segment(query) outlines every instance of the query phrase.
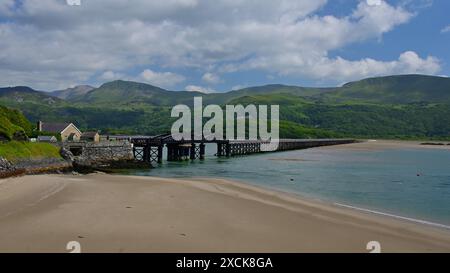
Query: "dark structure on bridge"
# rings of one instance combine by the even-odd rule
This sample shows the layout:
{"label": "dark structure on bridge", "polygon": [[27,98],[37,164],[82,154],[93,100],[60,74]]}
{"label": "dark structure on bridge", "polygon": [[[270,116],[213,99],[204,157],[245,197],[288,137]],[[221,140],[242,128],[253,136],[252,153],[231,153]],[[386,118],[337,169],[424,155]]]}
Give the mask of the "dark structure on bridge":
{"label": "dark structure on bridge", "polygon": [[[267,148],[268,142],[247,140],[181,140],[174,140],[170,134],[155,136],[136,136],[108,137],[108,139],[127,140],[133,144],[134,159],[150,163],[162,163],[164,147],[166,147],[168,161],[201,160],[205,159],[205,148],[207,143],[212,143],[217,145],[217,151],[216,156],[222,157],[227,157],[252,154],[266,152]],[[336,145],[354,143],[355,139],[281,139],[276,149],[270,152],[301,149],[305,149],[314,147]]]}

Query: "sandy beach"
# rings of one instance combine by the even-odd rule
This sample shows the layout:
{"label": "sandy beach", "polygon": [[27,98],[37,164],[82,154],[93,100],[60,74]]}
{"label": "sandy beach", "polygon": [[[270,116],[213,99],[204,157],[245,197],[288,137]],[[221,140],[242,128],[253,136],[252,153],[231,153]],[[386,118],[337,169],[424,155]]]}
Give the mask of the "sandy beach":
{"label": "sandy beach", "polygon": [[[446,150],[450,151],[450,142],[446,141],[419,141],[411,140],[413,141],[399,140],[365,140],[359,143],[341,145],[320,147],[320,149],[337,149],[354,150],[375,151],[385,149],[396,149],[400,148],[419,149],[435,149]],[[444,145],[422,145],[425,143],[440,143]]]}
{"label": "sandy beach", "polygon": [[352,210],[234,182],[222,180],[201,179],[181,180],[147,177],[117,176],[102,174],[92,174],[83,176],[67,175],[50,175],[28,176],[0,180],[0,252],[68,252],[65,245],[70,241],[79,241],[83,252],[367,252],[366,246],[369,241],[379,241],[383,252],[450,252],[450,230],[443,229]]}
{"label": "sandy beach", "polygon": [[[432,149],[445,150],[450,152],[450,142],[442,141],[416,141],[394,140],[373,140],[369,141],[365,140],[357,143],[347,144],[329,146],[317,147],[313,149],[326,151],[329,150],[335,150],[358,151],[363,151],[370,152],[383,150],[402,149]],[[309,161],[302,158],[280,157],[276,157],[272,158],[268,160],[277,161],[305,162]],[[423,143],[442,143],[445,145],[423,145]]]}

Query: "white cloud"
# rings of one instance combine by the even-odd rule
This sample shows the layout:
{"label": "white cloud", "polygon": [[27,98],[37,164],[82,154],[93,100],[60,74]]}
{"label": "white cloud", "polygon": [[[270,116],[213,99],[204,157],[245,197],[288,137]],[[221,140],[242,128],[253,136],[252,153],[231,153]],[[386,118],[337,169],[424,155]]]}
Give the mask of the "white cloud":
{"label": "white cloud", "polygon": [[[382,0],[360,1],[351,13],[343,17],[315,15],[317,11],[326,4],[327,0],[173,0],[159,1],[137,0],[109,0],[83,1],[81,6],[69,6],[58,0],[23,0],[19,8],[12,8],[12,0],[2,0],[0,6],[0,17],[7,19],[0,24],[0,85],[30,84],[38,88],[55,89],[55,85],[79,83],[96,77],[100,80],[108,78],[130,78],[165,87],[171,87],[184,82],[184,77],[175,73],[146,70],[136,77],[128,74],[140,67],[154,67],[161,71],[173,71],[177,68],[192,68],[204,72],[202,79],[206,85],[221,83],[220,74],[252,69],[263,70],[271,74],[292,75],[314,79],[328,78],[337,82],[354,79],[363,75],[371,76],[392,71],[399,73],[414,71],[418,73],[437,73],[440,69],[438,60],[433,57],[422,57],[408,53],[397,60],[381,61],[370,59],[370,55],[360,60],[350,60],[329,56],[332,52],[352,44],[380,38],[397,26],[408,22],[414,16],[403,5],[393,6]],[[413,63],[420,63],[424,67],[418,67]]]}
{"label": "white cloud", "polygon": [[133,76],[118,72],[110,71],[111,70],[106,71],[98,77],[99,80],[104,81],[124,80],[144,82],[150,84],[165,88],[169,88],[174,86],[184,81],[185,81],[185,77],[171,72],[156,72],[150,69],[145,69],[137,76]]}
{"label": "white cloud", "polygon": [[450,32],[450,25],[449,25],[445,27],[441,30],[441,33],[445,33]]}
{"label": "white cloud", "polygon": [[215,74],[208,72],[202,76],[202,80],[207,83],[212,84],[216,84],[221,82],[221,80],[219,76]]}
{"label": "white cloud", "polygon": [[139,76],[138,79],[147,83],[161,87],[166,87],[164,88],[172,87],[184,81],[185,81],[185,77],[182,76],[175,73],[169,72],[156,72],[149,69],[145,69]]}
{"label": "white cloud", "polygon": [[112,71],[108,70],[110,71],[106,71],[101,75],[100,75],[99,79],[107,81],[119,80],[125,78],[125,75],[121,73],[119,73]]}
{"label": "white cloud", "polygon": [[187,91],[194,92],[199,92],[207,94],[208,93],[213,93],[217,92],[213,89],[208,87],[204,87],[195,85],[189,85],[185,87],[186,92]]}
{"label": "white cloud", "polygon": [[424,59],[420,58],[416,52],[408,51],[401,54],[397,60],[384,62],[375,60],[370,58],[354,61],[347,60],[340,57],[332,58],[325,57],[317,58],[309,58],[302,55],[282,55],[277,58],[273,58],[269,60],[262,58],[243,65],[247,69],[264,69],[278,71],[283,75],[303,75],[311,78],[323,80],[332,79],[340,82],[355,80],[367,77],[388,75],[393,74],[405,74],[414,73],[435,74],[439,72],[441,68],[439,60],[434,57],[430,56]]}
{"label": "white cloud", "polygon": [[371,6],[378,6],[382,4],[382,1],[380,0],[366,0],[367,4]]}

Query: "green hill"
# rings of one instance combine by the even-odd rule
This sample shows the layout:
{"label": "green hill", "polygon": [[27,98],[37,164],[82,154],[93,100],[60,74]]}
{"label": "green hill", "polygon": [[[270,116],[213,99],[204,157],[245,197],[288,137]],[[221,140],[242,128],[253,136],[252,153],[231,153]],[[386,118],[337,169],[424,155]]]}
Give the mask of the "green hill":
{"label": "green hill", "polygon": [[280,94],[278,93],[290,94],[297,97],[302,97],[311,99],[327,93],[332,92],[336,90],[336,88],[309,88],[293,86],[279,85],[270,85],[254,87],[251,87],[224,93],[216,93],[203,95],[205,103],[209,103],[222,104],[230,103],[234,100],[246,96],[261,95]]}
{"label": "green hill", "polygon": [[79,103],[84,103],[100,105],[111,105],[111,103],[118,105],[126,105],[132,107],[136,107],[142,105],[161,106],[163,105],[170,106],[182,103],[192,103],[192,99],[194,95],[200,95],[202,93],[182,91],[176,92],[170,91],[147,84],[142,83],[118,80],[104,84],[98,88],[91,91],[85,95],[72,101]]}
{"label": "green hill", "polygon": [[106,104],[115,103],[121,105],[138,106],[142,105],[163,106],[172,106],[178,104],[186,104],[191,105],[194,96],[202,96],[205,104],[225,104],[235,99],[245,96],[277,94],[282,93],[311,100],[322,100],[328,102],[352,102],[398,104],[404,104],[420,102],[435,103],[450,103],[450,79],[443,77],[416,75],[400,75],[365,79],[360,81],[348,83],[341,87],[327,88],[314,88],[280,85],[270,85],[253,87],[222,93],[203,94],[198,92],[170,91],[147,84],[127,81],[117,81],[106,83],[100,87],[75,98],[68,98],[69,102]]}
{"label": "green hill", "polygon": [[49,143],[35,143],[27,142],[12,141],[5,143],[0,143],[0,156],[6,159],[11,162],[15,162],[23,160],[35,159],[50,158],[61,158],[58,147]]}
{"label": "green hill", "polygon": [[325,93],[334,91],[336,88],[306,88],[293,86],[277,85],[269,85],[257,87],[252,87],[224,93],[219,93],[205,94],[198,92],[176,91],[171,91],[147,84],[135,82],[118,80],[104,84],[98,88],[89,91],[82,95],[78,92],[79,95],[62,97],[68,93],[61,93],[62,91],[51,92],[55,95],[68,101],[80,104],[87,103],[101,105],[109,105],[113,103],[117,105],[127,105],[131,107],[135,107],[144,105],[159,106],[172,106],[178,104],[183,104],[192,105],[194,96],[202,96],[205,104],[224,104],[229,102],[234,99],[244,96],[250,95],[283,93],[310,98]]}
{"label": "green hill", "polygon": [[59,148],[49,143],[33,143],[26,141],[16,141],[18,136],[22,137],[25,134],[29,136],[31,135],[33,126],[31,124],[20,111],[7,108],[0,105],[0,139],[5,140],[0,142],[0,157],[4,158],[12,162],[31,159],[52,158],[60,158],[59,152]]}
{"label": "green hill", "polygon": [[50,94],[46,92],[37,91],[28,87],[20,86],[12,87],[0,88],[0,103],[6,105],[17,105],[17,106],[29,104],[40,105],[58,105],[66,103],[58,98],[50,96]]}
{"label": "green hill", "polygon": [[32,127],[31,125],[22,113],[17,110],[12,110],[0,105],[0,136],[1,136],[9,140],[13,139],[15,133],[19,132],[20,133],[24,133],[28,135],[32,133]]}
{"label": "green hill", "polygon": [[27,87],[16,87],[0,88],[0,102],[10,105],[36,104],[50,106],[68,106],[67,101],[82,106],[103,105],[107,106],[112,104],[132,107],[141,106],[172,106],[178,104],[192,104],[193,96],[202,96],[205,103],[225,104],[235,99],[245,96],[277,94],[283,93],[311,100],[321,100],[327,102],[347,102],[370,103],[403,104],[422,102],[431,103],[450,103],[450,78],[419,75],[400,75],[365,79],[360,81],[348,83],[341,87],[329,88],[311,88],[281,85],[270,85],[253,87],[222,93],[205,94],[197,92],[177,91],[170,91],[147,84],[120,80],[106,83],[99,87],[94,89],[88,86],[81,86],[66,90],[51,92],[40,92]]}
{"label": "green hill", "polygon": [[93,87],[88,85],[79,85],[81,86],[76,86],[72,88],[68,88],[63,90],[56,90],[58,91],[49,92],[49,95],[56,97],[61,99],[70,101],[79,99],[84,96],[89,92],[96,88]]}
{"label": "green hill", "polygon": [[112,133],[147,134],[157,134],[169,131],[173,120],[170,116],[170,109],[177,104],[192,105],[194,96],[202,96],[205,104],[253,104],[280,105],[282,124],[282,136],[287,137],[301,137],[333,135],[368,138],[450,138],[450,78],[416,75],[402,75],[367,79],[346,84],[342,87],[330,88],[309,88],[281,85],[269,85],[242,89],[225,93],[206,94],[182,91],[170,91],[147,84],[127,81],[117,81],[106,83],[98,88],[84,92],[76,92],[77,96],[67,96],[65,100],[53,97],[48,93],[40,92],[26,87],[0,88],[0,103],[20,110],[33,122],[38,120],[57,121],[73,121],[82,129],[97,129]]}
{"label": "green hill", "polygon": [[418,102],[437,103],[450,103],[450,78],[419,75],[401,75],[394,76],[371,78],[349,83],[333,92],[326,93],[321,96],[324,100],[337,102],[346,101],[352,101],[395,104],[405,104]]}
{"label": "green hill", "polygon": [[348,137],[371,138],[389,138],[412,139],[427,138],[450,139],[450,104],[431,104],[425,103],[393,105],[389,104],[345,103],[337,103],[313,102],[287,94],[273,94],[269,95],[248,96],[233,100],[234,105],[240,103],[244,105],[253,104],[280,104],[280,119],[311,129],[321,129]]}

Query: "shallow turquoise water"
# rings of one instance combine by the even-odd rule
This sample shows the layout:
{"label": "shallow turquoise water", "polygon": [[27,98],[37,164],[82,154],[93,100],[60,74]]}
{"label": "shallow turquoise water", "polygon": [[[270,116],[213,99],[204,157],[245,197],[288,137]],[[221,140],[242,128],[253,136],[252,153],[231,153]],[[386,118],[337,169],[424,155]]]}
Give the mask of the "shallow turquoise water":
{"label": "shallow turquoise water", "polygon": [[363,208],[385,212],[407,217],[450,225],[450,150],[430,149],[419,148],[415,149],[396,148],[372,151],[366,150],[321,148],[229,158],[214,158],[215,146],[207,146],[208,155],[206,160],[202,162],[165,163],[160,167],[146,171],[137,171],[132,174],[140,175],[170,177],[213,177],[226,178],[293,193],[330,202],[336,202]]}

